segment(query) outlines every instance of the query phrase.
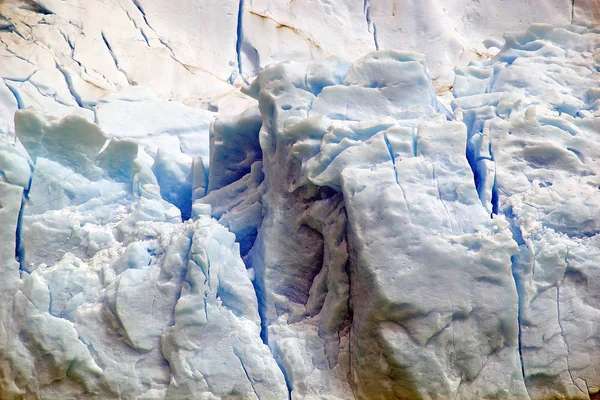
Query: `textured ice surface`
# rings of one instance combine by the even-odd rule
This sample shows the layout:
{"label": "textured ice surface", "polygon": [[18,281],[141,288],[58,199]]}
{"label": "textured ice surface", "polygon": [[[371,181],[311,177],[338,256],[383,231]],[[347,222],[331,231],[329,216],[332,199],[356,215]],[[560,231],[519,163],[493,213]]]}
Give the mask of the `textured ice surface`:
{"label": "textured ice surface", "polygon": [[[255,270],[257,291],[262,298],[266,340],[285,369],[292,392],[299,398],[310,398],[310,393],[327,393],[343,399],[351,396],[344,382],[350,380],[354,396],[361,398],[392,398],[472,396],[505,391],[506,395],[526,397],[526,389],[521,375],[518,341],[518,298],[510,267],[510,255],[518,250],[504,217],[492,218],[480,202],[471,169],[464,154],[468,134],[464,123],[447,121],[446,114],[441,114],[420,54],[382,51],[368,55],[351,66],[344,79],[332,80],[321,90],[311,91],[308,65],[286,64],[266,68],[248,90],[258,94],[260,111],[267,115],[260,132],[266,189],[263,199],[265,217],[248,260]],[[303,362],[294,361],[302,353]],[[390,101],[401,94],[401,101]],[[335,390],[323,384],[335,384]]]}
{"label": "textured ice surface", "polygon": [[[535,26],[525,33],[507,38],[507,47],[493,60],[477,65],[478,71],[466,70],[456,93],[455,108],[460,109],[469,131],[468,157],[476,173],[481,197],[493,211],[507,216],[520,251],[512,257],[512,267],[520,299],[520,319],[523,368],[530,396],[534,398],[560,397],[583,398],[598,391],[597,336],[597,288],[600,241],[600,167],[598,81],[598,35],[580,28],[556,29],[546,26]],[[475,95],[467,90],[471,81],[481,81],[486,74],[486,94]]]}
{"label": "textured ice surface", "polygon": [[[588,398],[598,391],[594,317],[594,270],[598,262],[598,220],[600,201],[598,174],[598,33],[584,28],[559,28],[537,25],[525,33],[506,37],[506,45],[495,58],[457,70],[452,114],[448,115],[433,95],[430,80],[418,54],[383,51],[370,54],[348,68],[334,59],[324,63],[285,63],[267,67],[245,91],[257,98],[264,123],[256,131],[262,149],[264,180],[260,185],[264,218],[247,259],[252,268],[263,319],[263,336],[285,372],[293,398],[328,396],[350,398],[345,382],[350,382],[353,396],[364,398]],[[245,198],[257,198],[249,176],[211,192],[202,201],[220,207],[243,191]],[[235,201],[220,217],[223,222],[243,219],[249,205]],[[230,160],[211,159],[211,166],[232,170]],[[251,140],[241,139],[248,151],[255,146]]]}
{"label": "textured ice surface", "polygon": [[[54,123],[26,110],[15,116],[17,133],[33,161],[31,181],[28,161],[9,144],[2,144],[2,177],[1,188],[2,248],[2,398],[38,397],[45,398],[190,398],[286,398],[287,390],[282,372],[260,337],[261,327],[256,297],[233,234],[208,216],[201,216],[182,224],[180,210],[161,198],[162,189],[150,166],[137,158],[137,145],[130,151],[119,151],[122,141],[99,152],[108,136],[96,126],[75,115]],[[104,154],[111,151],[119,154],[103,169]]]}
{"label": "textured ice surface", "polygon": [[597,0],[559,0],[513,1],[494,0],[484,1],[459,0],[404,2],[393,0],[305,0],[283,1],[251,0],[194,1],[132,0],[5,0],[0,5],[0,131],[14,132],[12,114],[18,108],[32,107],[38,111],[60,117],[76,113],[93,120],[93,109],[104,98],[132,87],[145,86],[164,100],[172,100],[234,116],[252,104],[252,100],[237,90],[244,81],[251,81],[263,67],[275,62],[317,60],[332,56],[353,62],[368,52],[378,49],[400,49],[425,52],[436,92],[448,94],[453,81],[453,68],[473,60],[484,59],[495,53],[504,33],[526,29],[531,23],[576,24],[594,25],[600,23]]}
{"label": "textured ice surface", "polygon": [[[512,30],[536,21],[591,23],[599,18],[586,1],[523,3],[508,8],[492,2],[402,5],[385,1],[272,4],[258,1],[206,3],[196,9],[187,2],[13,1],[1,4],[0,92],[0,398],[237,399],[593,398],[600,389],[598,337],[598,268],[600,260],[600,100],[599,87],[600,35],[594,28],[535,25],[526,32],[506,36],[504,45],[497,40],[508,19]],[[490,35],[499,54],[475,56],[476,42]],[[446,92],[455,64],[456,72],[450,112],[435,93]],[[369,51],[377,47],[424,50],[426,54],[394,50]],[[235,87],[248,80],[241,95]]]}

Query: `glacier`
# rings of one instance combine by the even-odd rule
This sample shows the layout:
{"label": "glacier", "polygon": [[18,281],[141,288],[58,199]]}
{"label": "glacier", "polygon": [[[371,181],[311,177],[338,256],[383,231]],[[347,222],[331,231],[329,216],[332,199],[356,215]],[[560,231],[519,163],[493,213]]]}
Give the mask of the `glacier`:
{"label": "glacier", "polygon": [[[594,399],[600,394],[600,299],[597,294],[600,275],[600,39],[595,2],[543,2],[533,14],[528,2],[507,10],[496,3],[460,2],[442,9],[435,1],[427,18],[423,10],[430,2],[407,4],[370,0],[356,8],[343,0],[284,6],[261,1],[207,2],[197,9],[184,2],[137,0],[130,3],[20,0],[0,4],[0,218],[0,398],[81,399]],[[396,25],[417,33],[397,38]],[[187,50],[192,47],[213,49],[202,56]],[[496,33],[529,27],[498,40]]]}

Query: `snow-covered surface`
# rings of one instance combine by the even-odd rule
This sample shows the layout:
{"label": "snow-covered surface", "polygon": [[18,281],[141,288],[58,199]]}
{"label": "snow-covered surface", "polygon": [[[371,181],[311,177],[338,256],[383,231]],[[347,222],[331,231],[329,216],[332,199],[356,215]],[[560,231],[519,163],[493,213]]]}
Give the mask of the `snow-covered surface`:
{"label": "snow-covered surface", "polygon": [[[10,0],[0,6],[0,398],[281,399],[365,399],[594,398],[600,390],[600,90],[600,57],[599,4],[589,0],[540,2],[464,1],[445,2],[347,1],[111,1]],[[579,25],[537,25],[532,22]]]}

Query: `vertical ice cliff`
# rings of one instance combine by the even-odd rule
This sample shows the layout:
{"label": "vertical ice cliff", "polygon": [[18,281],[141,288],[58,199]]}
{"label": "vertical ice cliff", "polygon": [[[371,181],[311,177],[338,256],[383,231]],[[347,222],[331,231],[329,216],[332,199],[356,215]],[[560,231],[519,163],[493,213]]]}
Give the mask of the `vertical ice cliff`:
{"label": "vertical ice cliff", "polygon": [[[138,149],[136,142],[112,139],[105,147],[107,136],[96,126],[79,117],[69,117],[57,122],[47,121],[28,111],[20,111],[15,117],[17,135],[33,162],[31,181],[27,160],[10,145],[3,145],[1,195],[4,240],[2,248],[3,287],[2,330],[2,398],[40,397],[45,398],[187,398],[281,398],[287,395],[283,375],[260,337],[260,322],[256,297],[233,235],[205,214],[182,224],[181,211],[161,198],[161,191],[151,166],[136,158]],[[177,168],[176,164],[166,162],[164,168]],[[153,170],[168,173],[161,167]]]}
{"label": "vertical ice cliff", "polygon": [[[350,398],[349,388],[357,398],[475,397],[495,393],[526,398],[526,390],[521,373],[518,342],[518,298],[511,272],[510,255],[518,250],[504,217],[492,218],[480,200],[465,152],[468,131],[463,123],[450,120],[434,96],[422,55],[380,50],[349,66],[345,64],[281,64],[266,68],[247,91],[257,97],[264,122],[259,133],[265,178],[264,219],[248,261],[254,269],[258,297],[262,298],[263,336],[284,370],[293,398],[311,398],[311,394]],[[324,385],[335,383],[336,391]]]}
{"label": "vertical ice cliff", "polygon": [[[597,312],[596,285],[600,253],[600,130],[598,85],[599,45],[597,33],[580,28],[556,29],[546,26],[535,26],[525,33],[508,37],[505,49],[493,60],[461,69],[455,88],[454,107],[462,113],[469,131],[467,154],[476,174],[482,200],[496,213],[507,215],[519,252],[512,257],[512,267],[520,297],[519,313],[523,370],[531,398],[586,398],[599,390],[597,379],[598,325],[594,316]],[[485,87],[485,94],[472,89],[478,86]]]}
{"label": "vertical ice cliff", "polygon": [[[600,392],[598,333],[600,238],[600,30],[581,26],[534,25],[525,32],[486,42],[500,52],[473,56],[469,42],[500,34],[505,17],[513,30],[540,18],[555,23],[596,22],[595,8],[584,1],[525,3],[510,8],[463,1],[444,8],[435,2],[403,4],[378,0],[280,3],[251,0],[228,2],[95,1],[11,1],[0,6],[0,398],[215,399],[592,399]],[[440,100],[456,63],[475,60],[456,68],[451,101]],[[395,47],[422,51],[377,50]]]}
{"label": "vertical ice cliff", "polygon": [[[422,57],[413,53],[376,51],[351,65],[333,60],[318,63],[284,63],[267,67],[245,91],[258,99],[263,125],[251,127],[262,146],[262,161],[249,160],[246,156],[232,160],[211,159],[211,168],[234,170],[242,158],[257,168],[262,164],[263,176],[250,171],[240,180],[211,192],[197,203],[231,204],[220,220],[245,237],[238,223],[248,216],[249,205],[240,199],[232,203],[233,192],[262,201],[264,218],[248,257],[262,313],[263,335],[286,376],[293,398],[348,397],[345,380],[357,398],[588,398],[597,392],[595,326],[587,316],[594,310],[593,277],[598,252],[598,32],[576,27],[535,26],[523,34],[508,36],[501,52],[494,59],[457,69],[452,115],[437,102]],[[256,139],[243,139],[248,145],[242,154],[257,156]],[[248,114],[237,122],[225,122],[247,134]],[[338,389],[327,388],[319,377]]]}

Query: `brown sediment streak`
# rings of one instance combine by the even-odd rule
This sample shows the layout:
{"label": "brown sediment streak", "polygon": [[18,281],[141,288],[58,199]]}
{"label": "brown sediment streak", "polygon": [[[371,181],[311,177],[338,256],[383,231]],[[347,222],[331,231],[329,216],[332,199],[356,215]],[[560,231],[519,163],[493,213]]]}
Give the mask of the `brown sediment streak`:
{"label": "brown sediment streak", "polygon": [[250,10],[249,13],[263,19],[267,19],[273,21],[276,25],[276,29],[288,29],[307,40],[310,44],[316,48],[324,51],[324,49],[313,39],[309,37],[297,28],[283,23],[279,22],[271,17],[263,14],[258,13],[254,11]]}

